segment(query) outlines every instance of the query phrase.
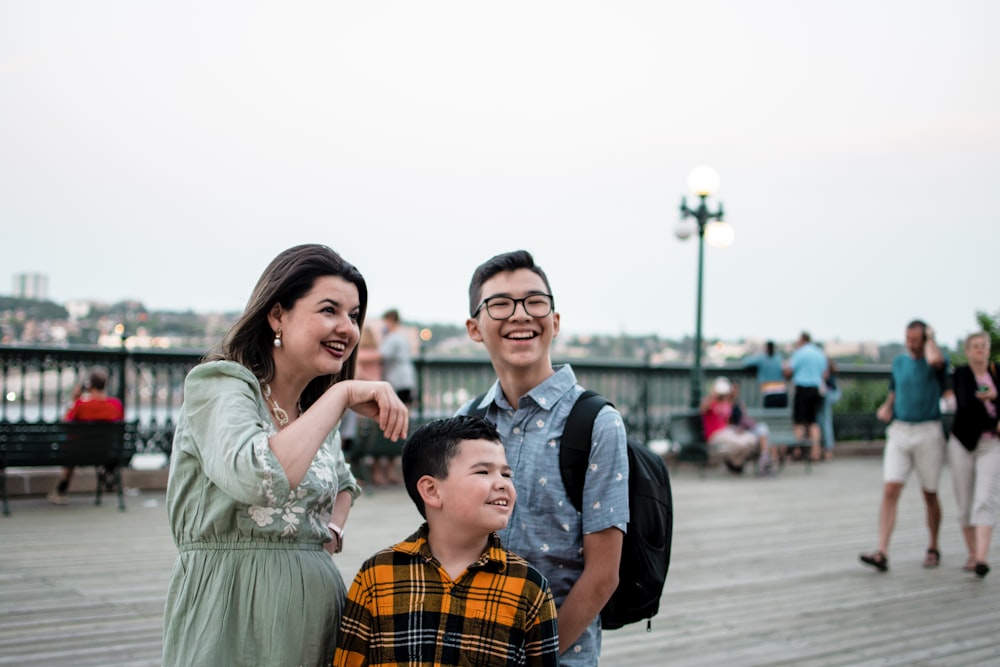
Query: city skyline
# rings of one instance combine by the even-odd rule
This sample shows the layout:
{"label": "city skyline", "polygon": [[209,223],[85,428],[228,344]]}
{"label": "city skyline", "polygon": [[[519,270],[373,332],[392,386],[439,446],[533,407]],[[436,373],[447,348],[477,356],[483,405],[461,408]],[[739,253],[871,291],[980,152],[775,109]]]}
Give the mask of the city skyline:
{"label": "city skyline", "polygon": [[498,6],[459,2],[352,4],[308,1],[287,6],[264,2],[140,3],[105,0],[90,3],[0,4],[0,218],[7,233],[0,251],[0,273],[46,273],[52,299],[140,300],[154,310],[241,311],[262,269],[279,251],[301,242],[325,242],[358,266],[368,281],[372,316],[395,306],[407,320],[462,324],[468,312],[467,285],[475,266],[496,253],[525,247],[548,273],[566,333],[691,336],[695,328],[696,242],[676,240],[673,233],[689,170],[710,163],[722,177],[712,208],[723,202],[736,239],[730,249],[705,248],[704,327],[705,338],[751,337],[790,340],[806,329],[818,340],[901,341],[906,321],[923,317],[949,346],[976,328],[975,312],[1000,310],[989,274],[1000,239],[1000,86],[1000,44],[991,33],[1000,20],[1000,4],[988,0],[843,2],[828,6],[784,0],[671,3],[511,2]]}
{"label": "city skyline", "polygon": [[[116,347],[121,344],[121,331],[117,331],[118,321],[104,312],[121,304],[142,305],[146,314],[127,323],[129,345],[141,347],[171,347],[178,345],[178,340],[172,340],[155,327],[151,330],[146,323],[152,321],[146,315],[173,315],[182,319],[188,315],[211,322],[211,328],[221,332],[229,325],[220,328],[220,322],[237,317],[240,311],[158,311],[147,306],[142,299],[130,299],[117,304],[93,298],[63,303],[51,302],[66,308],[70,322],[95,321],[94,308],[103,313],[99,319],[107,324],[108,329],[97,343],[105,346]],[[727,337],[710,337],[703,342],[705,363],[718,365],[729,360],[742,358],[762,351],[767,338],[734,335]],[[878,341],[873,339],[845,340],[839,339],[817,340],[832,358],[860,358],[872,363],[882,357],[882,346],[900,346],[902,341]],[[442,340],[442,327],[462,332],[459,338],[464,339],[464,327],[455,323],[414,320],[403,322],[404,329],[409,331],[415,351],[422,346],[421,339],[430,344],[427,349],[435,349],[444,342],[444,350],[456,350],[453,338]],[[656,334],[634,335],[637,341],[652,335],[667,345],[653,354],[653,363],[690,361],[691,352],[674,347],[690,344],[694,336],[687,334],[673,339],[660,337]],[[614,339],[618,335],[589,332],[575,332],[570,336],[556,341],[555,352],[563,355],[568,349],[600,339],[607,340]],[[795,347],[797,335],[788,339],[771,339],[777,346],[780,353],[787,354]],[[369,313],[366,324],[380,330],[381,315]],[[942,341],[941,345],[958,351],[960,345]],[[211,342],[220,336],[208,335],[206,330],[206,336],[197,336]],[[469,340],[468,347],[475,348],[482,346]],[[62,326],[60,335],[66,336],[69,332]],[[34,274],[40,279],[47,281],[45,274]],[[38,299],[15,294],[15,298]]]}

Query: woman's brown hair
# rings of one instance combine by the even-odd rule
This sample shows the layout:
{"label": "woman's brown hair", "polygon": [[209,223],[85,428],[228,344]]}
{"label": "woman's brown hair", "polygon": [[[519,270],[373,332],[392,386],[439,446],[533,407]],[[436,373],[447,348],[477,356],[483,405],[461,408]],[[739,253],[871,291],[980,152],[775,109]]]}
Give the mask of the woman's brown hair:
{"label": "woman's brown hair", "polygon": [[[269,325],[268,315],[276,303],[288,311],[298,300],[312,289],[317,279],[326,276],[335,276],[354,284],[358,290],[360,307],[357,326],[363,328],[367,306],[367,289],[365,280],[359,271],[328,246],[317,244],[305,244],[289,248],[274,258],[261,275],[250,297],[243,313],[225,335],[218,348],[206,355],[204,361],[227,360],[236,362],[251,370],[262,383],[270,382],[274,376],[273,344],[274,334]],[[338,374],[319,377],[310,382],[300,397],[301,408],[306,409],[337,381],[354,378],[357,350],[356,346]]]}

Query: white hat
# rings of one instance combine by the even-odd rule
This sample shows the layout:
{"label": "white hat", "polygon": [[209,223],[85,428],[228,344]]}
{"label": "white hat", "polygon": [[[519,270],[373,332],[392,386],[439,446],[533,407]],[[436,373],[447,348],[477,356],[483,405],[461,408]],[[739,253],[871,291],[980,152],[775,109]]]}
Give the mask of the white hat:
{"label": "white hat", "polygon": [[732,390],[732,384],[726,377],[719,377],[713,382],[712,389],[713,393],[718,394],[729,394]]}

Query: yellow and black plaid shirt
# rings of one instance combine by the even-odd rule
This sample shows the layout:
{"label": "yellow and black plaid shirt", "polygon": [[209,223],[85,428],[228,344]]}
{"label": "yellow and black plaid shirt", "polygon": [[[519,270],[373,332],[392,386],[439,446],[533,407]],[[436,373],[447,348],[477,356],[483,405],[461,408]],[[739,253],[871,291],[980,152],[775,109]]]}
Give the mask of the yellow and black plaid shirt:
{"label": "yellow and black plaid shirt", "polygon": [[504,549],[498,535],[492,534],[482,557],[453,582],[431,553],[427,541],[426,523],[415,534],[395,546],[379,551],[362,566],[350,589],[343,614],[334,662],[336,667],[404,665],[413,667],[438,666],[558,666],[558,639],[556,609],[547,580],[524,559]]}

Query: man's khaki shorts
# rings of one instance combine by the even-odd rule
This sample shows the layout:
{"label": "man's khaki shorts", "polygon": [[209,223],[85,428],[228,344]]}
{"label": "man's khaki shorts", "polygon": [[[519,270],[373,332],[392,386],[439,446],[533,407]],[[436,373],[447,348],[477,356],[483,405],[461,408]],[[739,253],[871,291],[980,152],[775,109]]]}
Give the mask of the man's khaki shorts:
{"label": "man's khaki shorts", "polygon": [[884,453],[884,481],[889,482],[905,483],[914,469],[923,490],[932,493],[936,493],[946,454],[946,442],[941,422],[936,420],[916,423],[893,421],[886,430],[887,438]]}

